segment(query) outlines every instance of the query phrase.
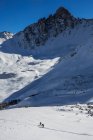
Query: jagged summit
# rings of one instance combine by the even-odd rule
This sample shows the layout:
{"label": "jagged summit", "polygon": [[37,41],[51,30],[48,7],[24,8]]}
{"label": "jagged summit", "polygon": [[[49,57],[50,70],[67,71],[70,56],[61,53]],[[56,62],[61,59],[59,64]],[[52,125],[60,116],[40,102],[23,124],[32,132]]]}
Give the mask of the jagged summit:
{"label": "jagged summit", "polygon": [[66,8],[62,7],[61,7],[57,9],[55,15],[56,13],[56,16],[64,15],[68,15],[71,16],[71,14]]}
{"label": "jagged summit", "polygon": [[79,21],[74,17],[72,16],[68,10],[63,7],[61,7],[54,13],[56,14],[51,15],[47,18],[43,18],[39,19],[37,23],[32,24],[24,29],[23,31],[18,33],[14,36],[14,40],[16,40],[16,43],[25,48],[29,48],[32,49],[38,46],[40,46],[44,45],[49,38],[58,36],[61,33],[65,30],[71,28],[73,28],[76,24]]}
{"label": "jagged summit", "polygon": [[[49,18],[45,18],[45,17],[40,19],[35,23],[32,24],[27,27],[22,31],[14,35],[12,39],[10,40],[9,40],[11,45],[12,42],[13,46],[15,43],[15,46],[24,48],[33,49],[39,46],[41,46],[45,45],[47,41],[51,38],[55,38],[56,37],[60,34],[66,30],[72,30],[75,26],[84,22],[84,20],[82,19],[78,19],[73,16],[66,8],[62,7],[61,7],[56,10],[56,11],[52,16],[52,14],[47,17]],[[6,32],[4,32],[5,38],[7,35],[7,33],[10,39],[11,35],[11,34]],[[5,41],[3,45],[7,45],[7,44]],[[85,22],[88,22],[86,19]]]}

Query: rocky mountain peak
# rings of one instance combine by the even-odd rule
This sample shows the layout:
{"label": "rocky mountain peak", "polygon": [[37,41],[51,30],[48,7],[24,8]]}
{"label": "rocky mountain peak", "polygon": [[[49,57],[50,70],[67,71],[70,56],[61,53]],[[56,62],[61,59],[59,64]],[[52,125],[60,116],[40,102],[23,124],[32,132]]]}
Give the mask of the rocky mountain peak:
{"label": "rocky mountain peak", "polygon": [[61,15],[66,16],[71,16],[70,12],[65,8],[63,7],[59,7],[61,8],[58,8],[55,14],[57,16],[63,16]]}
{"label": "rocky mountain peak", "polygon": [[63,7],[61,7],[54,13],[56,14],[51,15],[50,14],[48,18],[45,18],[45,17],[38,20],[38,22],[31,25],[25,28],[24,31],[20,32],[19,33],[15,35],[15,39],[17,36],[18,42],[17,44],[21,44],[19,45],[22,46],[26,48],[31,48],[31,49],[35,47],[44,45],[49,38],[54,37],[55,37],[61,33],[68,28],[73,28],[75,25],[77,21],[77,19],[72,16],[68,10]]}

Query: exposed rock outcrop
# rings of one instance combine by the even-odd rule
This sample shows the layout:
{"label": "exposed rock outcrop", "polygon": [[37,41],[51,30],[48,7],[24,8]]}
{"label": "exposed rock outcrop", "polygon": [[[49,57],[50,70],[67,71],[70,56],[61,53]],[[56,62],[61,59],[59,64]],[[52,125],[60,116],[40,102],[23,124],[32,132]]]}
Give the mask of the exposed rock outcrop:
{"label": "exposed rock outcrop", "polygon": [[51,15],[47,18],[43,18],[37,21],[39,22],[32,24],[24,29],[24,31],[17,33],[14,37],[15,42],[20,46],[23,46],[25,48],[30,48],[32,49],[38,46],[44,45],[49,38],[54,37],[55,37],[61,33],[65,30],[71,28],[72,28],[77,24],[79,20],[75,18],[71,15],[69,11],[62,7],[60,7],[56,12],[55,14]]}

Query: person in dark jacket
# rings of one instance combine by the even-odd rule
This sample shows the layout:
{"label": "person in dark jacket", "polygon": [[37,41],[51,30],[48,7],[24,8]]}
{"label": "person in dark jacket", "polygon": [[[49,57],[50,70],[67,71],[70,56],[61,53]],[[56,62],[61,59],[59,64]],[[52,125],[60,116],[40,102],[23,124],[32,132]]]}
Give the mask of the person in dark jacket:
{"label": "person in dark jacket", "polygon": [[39,127],[44,128],[44,124],[40,122],[39,125]]}

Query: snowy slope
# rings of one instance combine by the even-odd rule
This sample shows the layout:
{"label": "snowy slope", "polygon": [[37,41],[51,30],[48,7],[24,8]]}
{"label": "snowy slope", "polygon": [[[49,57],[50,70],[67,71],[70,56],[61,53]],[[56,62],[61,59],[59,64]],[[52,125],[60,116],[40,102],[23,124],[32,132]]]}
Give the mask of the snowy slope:
{"label": "snowy slope", "polygon": [[[20,33],[15,35],[12,39],[8,40],[1,44],[0,53],[0,101],[8,101],[16,99],[21,99],[21,102],[17,105],[20,106],[28,105],[35,106],[52,105],[71,104],[79,102],[82,103],[92,102],[93,94],[93,87],[92,89],[93,81],[93,53],[93,20],[80,20],[83,22],[78,22],[72,29],[70,26],[56,36],[56,37],[52,36],[42,45],[35,48],[36,49],[27,48],[28,45],[26,43],[30,42],[24,42],[25,44],[25,48],[19,44],[19,40],[23,42],[22,38],[18,37]],[[17,36],[17,38],[14,37]]]}
{"label": "snowy slope", "polygon": [[[93,45],[92,47],[93,41],[92,37],[93,31],[93,22],[92,20],[90,21],[85,21],[81,24],[77,25],[72,31],[72,29],[68,29],[55,38],[50,38],[45,45],[33,50],[29,56],[23,56],[11,54],[8,56],[16,56],[13,60],[13,66],[16,69],[12,68],[10,72],[10,65],[8,69],[9,69],[10,73],[12,72],[16,74],[16,76],[9,79],[3,79],[3,85],[5,85],[5,88],[0,90],[3,91],[4,98],[2,99],[4,99],[9,96],[9,98],[5,101],[15,99],[21,99],[22,101],[18,106],[30,105],[33,106],[47,105],[76,103],[77,102],[85,103],[91,101],[92,101],[93,95],[92,93],[93,89],[92,87],[93,83],[92,76],[93,78],[93,60],[92,62],[93,56]],[[8,54],[3,51],[5,50],[2,50],[3,53],[7,55]],[[6,80],[7,82],[8,83],[4,84]],[[19,90],[18,92],[13,92],[16,91]],[[32,95],[36,95],[37,96],[32,96]],[[11,46],[10,49],[11,51]],[[5,66],[6,68],[6,63]],[[3,74],[3,69],[2,72]],[[17,79],[19,78],[20,80]]]}
{"label": "snowy slope", "polygon": [[5,41],[12,38],[13,37],[13,33],[8,32],[4,31],[5,32],[0,32],[0,44],[1,44]]}
{"label": "snowy slope", "polygon": [[[88,140],[93,140],[93,117],[87,114],[87,107],[86,105],[80,106],[73,106],[53,107],[39,107],[33,108],[35,107],[27,108],[23,108],[6,110],[0,111],[0,140],[44,140],[68,140],[83,140],[81,139]],[[40,122],[44,123],[45,127],[46,128],[39,128],[38,126],[39,122]]]}
{"label": "snowy slope", "polygon": [[52,66],[56,63],[57,63],[58,59],[59,58],[57,58],[50,60],[51,59],[43,60],[35,60],[32,56],[28,56],[28,57],[15,54],[8,54],[1,52],[0,53],[0,99],[1,101],[6,98],[14,92],[17,91],[33,81],[38,79],[39,78],[51,69]]}

